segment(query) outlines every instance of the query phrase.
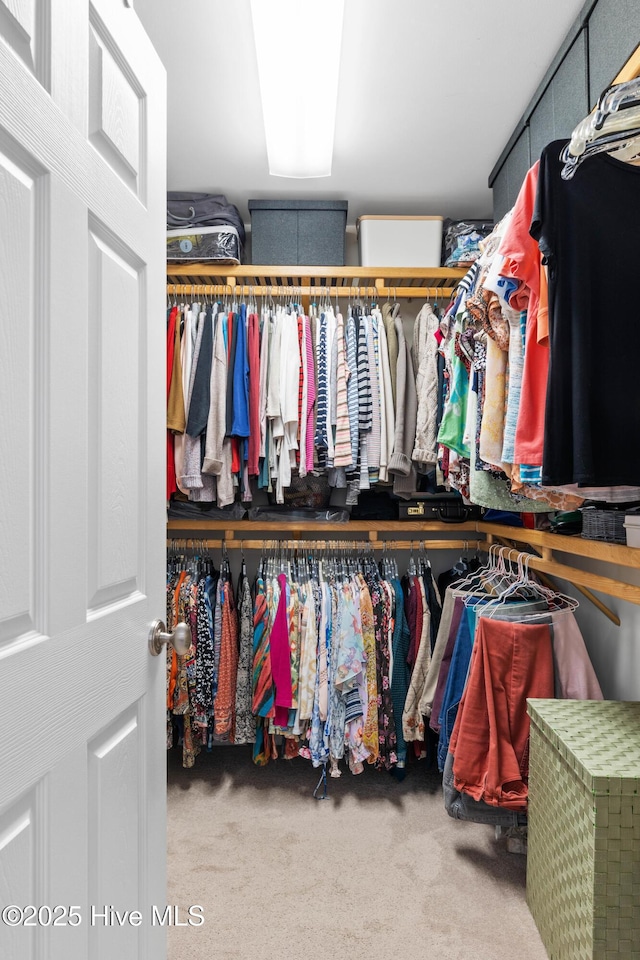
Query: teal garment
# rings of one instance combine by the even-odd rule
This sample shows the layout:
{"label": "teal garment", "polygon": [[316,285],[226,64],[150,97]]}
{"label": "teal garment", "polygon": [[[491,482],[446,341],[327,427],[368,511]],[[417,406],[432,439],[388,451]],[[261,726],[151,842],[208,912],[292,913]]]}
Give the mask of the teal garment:
{"label": "teal garment", "polygon": [[[477,622],[477,602],[473,602],[466,605],[466,613],[470,635],[472,639],[472,643],[475,637],[475,633]],[[482,602],[479,599],[478,602]]]}
{"label": "teal garment", "polygon": [[405,615],[404,596],[399,579],[395,578],[390,581],[395,597],[395,622],[392,640],[392,649],[393,661],[391,685],[391,695],[396,723],[397,751],[398,765],[404,766],[407,753],[407,746],[403,734],[402,717],[410,682],[410,671],[407,661],[410,644],[410,631]]}
{"label": "teal garment", "polygon": [[446,404],[437,438],[437,442],[449,448],[465,458],[469,458],[471,453],[469,446],[464,440],[464,433],[466,420],[469,391],[469,375],[463,362],[455,353],[455,338],[452,338],[448,348],[450,352],[450,362],[452,374],[450,391]]}
{"label": "teal garment", "polygon": [[258,481],[258,489],[270,489],[271,478],[269,472],[269,433],[267,429],[265,436],[265,456],[260,459],[260,471]]}
{"label": "teal garment", "polygon": [[542,467],[534,465],[524,465],[520,464],[520,479],[522,483],[541,485],[542,479]]}

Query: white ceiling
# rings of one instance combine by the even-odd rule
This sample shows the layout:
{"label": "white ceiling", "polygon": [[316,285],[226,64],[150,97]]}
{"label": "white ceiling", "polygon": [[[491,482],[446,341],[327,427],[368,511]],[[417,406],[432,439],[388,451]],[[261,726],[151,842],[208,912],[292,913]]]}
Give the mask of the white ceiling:
{"label": "white ceiling", "polygon": [[[168,71],[168,189],[224,192],[248,222],[248,198],[347,199],[351,224],[359,214],[433,214],[486,217],[491,213],[492,201],[486,178],[584,2],[581,0],[405,0],[346,0],[333,169],[330,179],[296,180],[271,177],[268,173],[249,0],[135,0],[135,7]],[[321,57],[302,42],[291,54],[292,83],[298,70],[322,69]]]}

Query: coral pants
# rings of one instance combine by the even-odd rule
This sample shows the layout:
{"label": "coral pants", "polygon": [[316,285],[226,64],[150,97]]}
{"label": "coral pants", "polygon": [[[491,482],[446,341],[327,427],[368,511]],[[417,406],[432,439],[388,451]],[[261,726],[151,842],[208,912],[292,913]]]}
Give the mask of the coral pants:
{"label": "coral pants", "polygon": [[478,800],[515,810],[526,810],[527,798],[529,723],[526,706],[527,698],[552,698],[554,694],[554,675],[550,625],[545,623],[506,622],[480,616],[478,623],[469,676],[452,735],[449,750],[455,757],[453,768],[455,788]]}

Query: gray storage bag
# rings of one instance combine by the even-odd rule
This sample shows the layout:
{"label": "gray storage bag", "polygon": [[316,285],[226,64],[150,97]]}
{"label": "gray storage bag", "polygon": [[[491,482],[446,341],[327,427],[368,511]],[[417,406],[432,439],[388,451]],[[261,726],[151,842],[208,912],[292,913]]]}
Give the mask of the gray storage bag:
{"label": "gray storage bag", "polygon": [[185,229],[209,226],[217,226],[232,225],[237,231],[243,247],[245,242],[245,232],[244,225],[237,207],[229,203],[224,195],[213,195],[205,193],[177,192],[167,192],[167,230]]}

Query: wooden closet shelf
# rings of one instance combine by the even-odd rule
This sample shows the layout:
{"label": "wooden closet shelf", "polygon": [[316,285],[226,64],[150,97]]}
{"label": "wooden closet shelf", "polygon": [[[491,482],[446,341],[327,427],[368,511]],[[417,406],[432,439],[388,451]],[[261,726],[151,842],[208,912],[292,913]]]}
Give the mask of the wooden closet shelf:
{"label": "wooden closet shelf", "polygon": [[589,540],[522,528],[479,522],[478,531],[484,533],[490,543],[506,544],[509,550],[509,540],[513,543],[509,555],[512,560],[523,550],[529,554],[527,562],[531,569],[563,579],[571,583],[615,623],[621,623],[618,616],[590,593],[593,590],[640,605],[640,586],[620,580],[587,571],[558,561],[555,554],[570,555],[584,557],[607,563],[640,569],[640,550],[623,545]]}
{"label": "wooden closet shelf", "polygon": [[[207,550],[224,548],[231,550],[259,551],[267,549],[280,541],[273,539],[217,539],[183,538],[174,538],[190,547]],[[320,551],[348,543],[358,546],[362,545],[362,538],[351,541],[342,540],[334,539],[289,539],[282,545],[288,549]],[[473,538],[465,540],[460,539],[430,540],[424,542],[429,551],[436,550],[454,550],[459,551],[477,549],[486,551],[489,546],[487,542]],[[392,552],[413,550],[417,553],[420,537],[413,540],[396,540],[378,539],[367,541],[368,546],[374,549],[387,549]]]}
{"label": "wooden closet shelf", "polygon": [[[189,519],[181,520],[172,519],[168,523],[168,538],[201,541],[214,532],[221,533],[221,539],[206,542],[212,548],[221,547],[223,542],[232,548],[259,549],[274,540],[313,540],[317,542],[365,539],[375,547],[392,546],[404,541],[403,549],[413,541],[425,540],[426,549],[488,549],[492,544],[504,545],[512,560],[522,551],[529,553],[528,565],[539,572],[554,575],[572,583],[615,622],[619,622],[617,617],[588,592],[594,590],[640,605],[640,586],[568,565],[565,561],[567,556],[576,556],[640,570],[640,549],[617,544],[587,540],[534,530],[475,521],[459,524],[417,521],[370,521],[351,521],[345,524],[301,521],[230,521]],[[446,533],[450,536],[438,540],[432,535]],[[324,534],[322,540],[309,534]]]}
{"label": "wooden closet shelf", "polygon": [[176,531],[195,532],[227,531],[233,534],[242,533],[247,537],[256,532],[267,532],[285,534],[296,532],[308,533],[325,532],[334,534],[339,533],[347,537],[355,533],[367,533],[368,537],[375,537],[379,534],[395,533],[396,536],[414,534],[472,532],[476,534],[490,535],[562,553],[571,554],[631,567],[640,568],[640,549],[623,545],[549,533],[544,531],[489,523],[482,521],[470,521],[463,523],[451,523],[420,521],[381,521],[353,520],[346,523],[332,523],[320,521],[309,521],[213,520],[203,519],[169,519],[167,526],[170,535]]}
{"label": "wooden closet shelf", "polygon": [[321,289],[330,283],[339,286],[375,286],[376,280],[386,280],[395,281],[397,286],[422,286],[426,281],[435,286],[454,283],[466,274],[464,269],[440,267],[364,267],[355,265],[341,266],[260,265],[223,266],[212,263],[167,263],[167,280],[172,283],[195,282],[196,278],[204,278],[206,283],[213,279],[233,278],[247,284],[264,283],[283,286],[293,286],[314,281],[313,286]]}
{"label": "wooden closet shelf", "polygon": [[454,291],[458,281],[464,276],[465,270],[444,267],[422,268],[339,266],[305,266],[247,265],[227,267],[210,263],[167,264],[167,295],[181,296],[232,293],[244,296],[267,296],[296,290],[307,310],[311,297],[327,294],[333,297],[350,297],[361,296],[382,299],[396,299],[450,297]]}
{"label": "wooden closet shelf", "polygon": [[366,539],[377,540],[379,533],[393,533],[398,537],[403,533],[416,534],[416,539],[428,539],[421,535],[428,533],[443,533],[458,534],[462,532],[478,533],[475,521],[460,524],[416,522],[381,521],[375,522],[375,529],[372,521],[350,521],[346,523],[337,523],[305,521],[236,521],[187,519],[183,520],[170,519],[167,526],[169,536],[179,536],[175,531],[182,531],[192,537],[196,531],[203,533],[218,531],[224,531],[226,539],[240,539],[235,535],[241,533],[246,540],[257,532],[272,533],[271,539],[279,539],[282,534],[328,533],[343,535],[345,539],[350,539],[352,534],[366,534]]}
{"label": "wooden closet shelf", "polygon": [[636,548],[614,543],[584,539],[580,537],[567,536],[536,530],[479,522],[477,526],[478,531],[487,534],[529,545],[539,547],[543,558],[554,552],[565,553],[634,568],[640,568],[640,551]]}

